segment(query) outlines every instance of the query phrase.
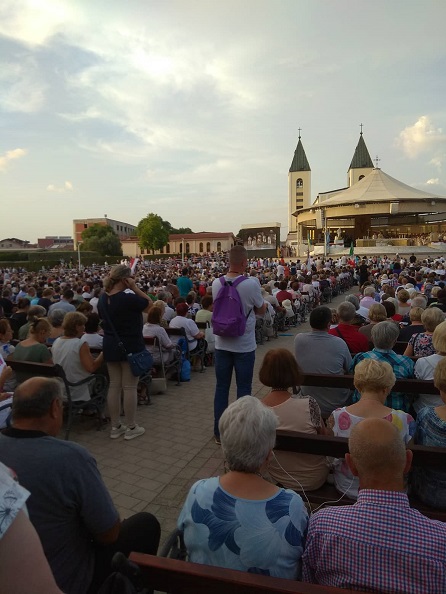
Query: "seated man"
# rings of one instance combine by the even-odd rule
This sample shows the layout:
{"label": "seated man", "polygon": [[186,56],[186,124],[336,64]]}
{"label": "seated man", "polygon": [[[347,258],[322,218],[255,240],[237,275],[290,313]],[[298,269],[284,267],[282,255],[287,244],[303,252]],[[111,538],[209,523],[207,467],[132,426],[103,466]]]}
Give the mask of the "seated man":
{"label": "seated man", "polygon": [[169,328],[184,328],[189,345],[189,351],[192,353],[196,348],[198,344],[198,340],[204,338],[204,333],[200,331],[196,324],[192,319],[186,318],[188,311],[188,305],[185,303],[179,303],[176,307],[177,316],[170,321]]}
{"label": "seated man", "polygon": [[15,391],[12,410],[12,427],[3,431],[0,437],[0,460],[17,473],[21,485],[31,493],[28,503],[29,516],[38,534],[53,574],[60,589],[67,594],[93,594],[111,571],[109,562],[117,550],[129,555],[130,551],[137,551],[156,554],[160,536],[160,527],[155,517],[146,513],[137,514],[121,523],[117,512],[93,458],[86,449],[72,442],[56,439],[63,422],[62,388],[58,380],[35,377],[21,384]]}
{"label": "seated man", "polygon": [[337,326],[329,331],[330,334],[334,336],[338,336],[344,340],[348,347],[350,352],[355,354],[361,352],[366,352],[369,348],[369,342],[365,335],[358,332],[359,328],[354,324],[356,313],[355,306],[351,303],[346,301],[339,304],[337,312],[339,322]]}
{"label": "seated man", "polygon": [[[303,332],[296,335],[294,344],[295,350],[295,357],[299,366],[304,373],[312,373],[342,375],[348,372],[352,359],[345,341],[338,337],[329,334],[332,317],[331,309],[326,306],[318,306],[311,312],[309,321],[312,329],[310,332]],[[319,404],[323,418],[327,419],[335,409],[344,406],[348,401],[351,390],[342,388],[320,387],[307,386],[303,385],[300,390],[304,396],[312,396]]]}
{"label": "seated man", "polygon": [[395,426],[383,419],[366,419],[353,428],[349,441],[350,454],[346,454],[346,461],[352,473],[359,477],[360,489],[357,502],[352,506],[327,507],[313,515],[310,521],[303,561],[303,581],[335,587],[393,594],[433,594],[445,591],[446,575],[446,525],[442,522],[429,519],[416,510],[410,508],[407,496],[404,492],[404,476],[410,468],[413,453],[406,449]]}
{"label": "seated man", "polygon": [[279,284],[279,290],[276,294],[275,296],[279,304],[282,305],[283,300],[290,300],[292,303],[294,299],[292,294],[287,289],[288,284],[287,281],[281,281]]}

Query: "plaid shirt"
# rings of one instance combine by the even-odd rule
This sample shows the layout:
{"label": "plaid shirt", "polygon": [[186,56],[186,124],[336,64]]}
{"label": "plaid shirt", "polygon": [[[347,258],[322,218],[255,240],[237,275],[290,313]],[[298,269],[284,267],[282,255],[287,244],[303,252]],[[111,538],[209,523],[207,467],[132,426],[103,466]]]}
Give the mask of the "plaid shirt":
{"label": "plaid shirt", "polygon": [[[353,374],[355,368],[358,363],[365,359],[370,358],[380,361],[386,362],[390,364],[396,377],[401,379],[414,377],[414,361],[406,356],[397,354],[392,350],[377,349],[376,347],[371,351],[360,353],[354,356],[350,370]],[[409,413],[410,405],[410,395],[399,392],[391,392],[386,400],[385,405],[396,410],[402,410]],[[360,399],[359,391],[355,390],[352,398],[354,403]]]}
{"label": "plaid shirt", "polygon": [[407,496],[402,492],[382,491],[365,489],[360,491],[357,502],[352,506],[327,507],[312,516],[309,525],[306,547],[303,557],[303,581],[335,587],[395,594],[438,594],[446,592],[446,524],[429,519],[416,510],[410,508]]}

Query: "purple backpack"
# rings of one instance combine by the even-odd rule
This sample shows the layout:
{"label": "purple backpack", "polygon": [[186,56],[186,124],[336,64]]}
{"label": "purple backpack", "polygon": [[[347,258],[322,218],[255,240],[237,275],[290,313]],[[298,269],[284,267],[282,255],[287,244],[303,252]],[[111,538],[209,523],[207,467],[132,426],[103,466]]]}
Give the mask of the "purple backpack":
{"label": "purple backpack", "polygon": [[245,316],[243,305],[236,287],[247,278],[241,275],[233,281],[227,280],[223,277],[219,279],[222,286],[213,304],[212,323],[213,334],[224,337],[239,337],[244,335],[246,327],[247,316]]}

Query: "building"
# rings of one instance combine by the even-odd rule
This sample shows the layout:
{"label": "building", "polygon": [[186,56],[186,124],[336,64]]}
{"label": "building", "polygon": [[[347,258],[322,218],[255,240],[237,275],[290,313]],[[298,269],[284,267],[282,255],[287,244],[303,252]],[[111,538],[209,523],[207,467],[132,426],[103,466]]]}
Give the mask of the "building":
{"label": "building", "polygon": [[[162,249],[154,252],[157,254],[166,254],[179,255],[183,253],[183,244],[185,254],[203,254],[228,251],[236,242],[234,234],[229,232],[225,233],[201,232],[202,233],[180,234],[173,234],[169,235],[169,240],[166,246]],[[139,247],[138,238],[135,236],[121,240],[123,255],[129,258],[143,256],[146,254],[152,254],[151,250],[143,250]]]}
{"label": "building", "polygon": [[69,236],[47,236],[44,238],[39,238],[37,241],[38,248],[43,249],[73,249],[73,238]]}
{"label": "building", "polygon": [[[418,245],[416,241],[435,241],[446,232],[446,197],[436,195],[421,191],[393,178],[374,165],[370,157],[361,129],[360,137],[347,173],[347,187],[320,193],[312,204],[311,197],[306,191],[311,185],[311,171],[299,136],[299,140],[288,176],[289,182],[289,214],[295,221],[290,227],[287,243],[293,247],[298,255],[304,255],[308,249],[308,239],[313,245],[319,243],[325,247],[329,240],[335,247],[343,247],[344,241],[354,241],[356,246],[369,248],[391,246],[407,246]],[[291,209],[298,203],[302,204],[291,213]]]}
{"label": "building", "polygon": [[74,249],[76,250],[79,242],[82,242],[82,232],[86,229],[97,224],[105,226],[108,225],[116,232],[120,239],[124,239],[135,235],[136,231],[136,226],[120,221],[116,221],[105,216],[102,218],[95,218],[77,219],[73,220],[73,231]]}
{"label": "building", "polygon": [[7,238],[0,241],[0,249],[9,250],[18,250],[25,249],[30,247],[30,242],[26,240],[22,240],[15,238]]}

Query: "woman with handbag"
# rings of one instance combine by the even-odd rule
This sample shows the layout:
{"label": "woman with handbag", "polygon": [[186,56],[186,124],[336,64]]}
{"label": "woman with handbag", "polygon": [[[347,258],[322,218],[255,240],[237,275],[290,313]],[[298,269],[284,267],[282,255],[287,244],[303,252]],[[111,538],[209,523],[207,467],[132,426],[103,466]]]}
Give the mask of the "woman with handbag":
{"label": "woman with handbag", "polygon": [[[144,350],[143,357],[149,355],[146,350],[142,332],[143,326],[142,312],[148,310],[151,305],[151,300],[144,292],[139,289],[131,275],[131,269],[124,265],[113,266],[104,284],[106,293],[101,296],[98,305],[99,314],[104,322],[104,332],[103,351],[109,374],[110,382],[108,397],[108,405],[112,426],[110,438],[115,439],[123,435],[125,440],[131,440],[143,434],[145,429],[136,424],[137,392],[138,376],[151,368],[151,362],[143,362],[148,365],[148,369],[132,369],[135,360]],[[124,396],[124,410],[127,424],[121,424],[120,420],[121,400],[121,391]]]}

